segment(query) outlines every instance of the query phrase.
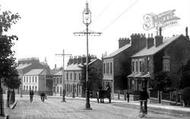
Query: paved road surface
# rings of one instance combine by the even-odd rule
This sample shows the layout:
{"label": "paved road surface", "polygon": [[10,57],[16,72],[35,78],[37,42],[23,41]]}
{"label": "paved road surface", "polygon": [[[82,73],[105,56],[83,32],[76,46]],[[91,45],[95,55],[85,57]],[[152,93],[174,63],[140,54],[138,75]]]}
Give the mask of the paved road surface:
{"label": "paved road surface", "polygon": [[[77,99],[67,99],[66,103],[61,102],[61,98],[48,98],[45,102],[41,102],[40,98],[36,96],[31,104],[29,101],[29,97],[24,97],[18,100],[17,106],[12,110],[10,109],[5,111],[10,115],[10,119],[139,119],[138,115],[139,111],[137,106],[129,105],[126,103],[116,102],[111,104],[107,103],[103,104],[99,104],[95,102],[91,102],[91,107],[94,109],[90,110],[86,110],[84,109],[85,105],[85,100]],[[170,114],[154,111],[149,112],[149,113],[146,118],[151,119],[189,119],[189,117],[182,115]]]}

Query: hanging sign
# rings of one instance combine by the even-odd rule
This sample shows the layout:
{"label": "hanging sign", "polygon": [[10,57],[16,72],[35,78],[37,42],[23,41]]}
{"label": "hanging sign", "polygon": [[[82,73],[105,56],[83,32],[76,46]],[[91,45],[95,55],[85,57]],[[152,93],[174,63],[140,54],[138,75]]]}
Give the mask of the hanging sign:
{"label": "hanging sign", "polygon": [[176,16],[175,15],[175,10],[170,10],[165,12],[164,12],[157,15],[153,14],[147,14],[143,17],[145,22],[143,25],[144,30],[148,30],[147,31],[154,28],[158,29],[159,27],[163,27],[161,28],[171,25],[176,24],[177,22],[180,18]]}

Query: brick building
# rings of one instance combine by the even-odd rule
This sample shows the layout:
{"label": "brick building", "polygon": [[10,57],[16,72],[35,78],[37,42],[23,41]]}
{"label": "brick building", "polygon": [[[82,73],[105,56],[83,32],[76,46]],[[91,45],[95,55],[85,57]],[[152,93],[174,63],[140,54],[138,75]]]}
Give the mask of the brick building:
{"label": "brick building", "polygon": [[131,74],[131,56],[135,54],[137,52],[143,49],[146,45],[145,39],[146,39],[144,34],[132,34],[131,37],[131,39],[127,38],[120,38],[119,41],[119,49],[112,53],[107,56],[104,56],[103,59],[103,83],[104,87],[107,83],[109,83],[112,89],[112,93],[117,90],[120,90],[127,89],[127,75]]}
{"label": "brick building", "polygon": [[128,75],[128,88],[133,91],[137,91],[141,88],[144,87],[148,87],[149,89],[149,80],[154,78],[155,73],[162,71],[166,71],[169,72],[170,76],[172,76],[172,86],[176,88],[177,82],[178,81],[180,77],[177,75],[181,67],[186,64],[189,59],[190,61],[190,42],[188,34],[188,30],[186,27],[186,36],[182,35],[178,35],[168,38],[164,38],[161,34],[161,28],[159,36],[151,37],[147,38],[146,41],[146,47],[138,52],[132,56],[131,65],[132,69],[131,70],[132,74]]}
{"label": "brick building", "polygon": [[[80,56],[76,57],[70,57],[69,62],[68,60],[67,66],[64,71],[65,83],[66,91],[66,95],[71,96],[75,95],[76,96],[81,96],[82,94],[82,86],[81,82],[82,74],[82,67],[85,65],[86,61],[86,57],[84,56]],[[63,86],[62,79],[62,69],[61,69],[53,75],[53,81],[54,93],[57,95],[62,95]],[[101,60],[100,60],[93,56],[89,56],[92,58],[89,58],[89,68],[95,68],[98,74],[102,74],[102,64]]]}

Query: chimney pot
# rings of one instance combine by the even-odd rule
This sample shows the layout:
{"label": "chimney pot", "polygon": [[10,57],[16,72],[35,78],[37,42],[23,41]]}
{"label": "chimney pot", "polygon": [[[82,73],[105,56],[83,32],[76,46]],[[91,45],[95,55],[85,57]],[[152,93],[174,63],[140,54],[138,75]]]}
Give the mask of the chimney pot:
{"label": "chimney pot", "polygon": [[162,36],[162,29],[163,28],[159,27],[159,36]]}
{"label": "chimney pot", "polygon": [[153,33],[151,33],[151,38],[153,38]]}

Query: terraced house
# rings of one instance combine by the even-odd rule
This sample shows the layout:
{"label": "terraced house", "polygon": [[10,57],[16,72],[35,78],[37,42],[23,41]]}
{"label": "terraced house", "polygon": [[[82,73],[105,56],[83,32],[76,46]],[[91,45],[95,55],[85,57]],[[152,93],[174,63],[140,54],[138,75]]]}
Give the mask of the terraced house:
{"label": "terraced house", "polygon": [[136,54],[132,55],[131,66],[131,72],[132,72],[128,77],[128,88],[133,91],[138,91],[141,87],[149,88],[149,83],[150,79],[154,79],[154,77],[156,73],[161,71],[165,71],[169,72],[172,77],[172,87],[177,87],[177,81],[180,78],[178,73],[182,65],[186,65],[187,61],[190,60],[190,42],[188,34],[188,30],[186,27],[186,35],[184,36],[183,34],[174,36],[169,38],[163,38],[162,34],[161,33],[161,29],[159,36],[151,37],[147,38],[147,40],[146,47],[138,52]]}
{"label": "terraced house", "polygon": [[131,39],[127,38],[120,38],[119,41],[119,49],[112,53],[108,55],[103,57],[103,82],[104,88],[106,84],[109,83],[112,89],[112,93],[113,93],[118,90],[122,90],[127,89],[127,78],[126,78],[131,72],[131,56],[135,54],[137,52],[143,49],[146,45],[145,39],[146,39],[144,34],[132,34],[131,37]]}

